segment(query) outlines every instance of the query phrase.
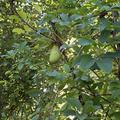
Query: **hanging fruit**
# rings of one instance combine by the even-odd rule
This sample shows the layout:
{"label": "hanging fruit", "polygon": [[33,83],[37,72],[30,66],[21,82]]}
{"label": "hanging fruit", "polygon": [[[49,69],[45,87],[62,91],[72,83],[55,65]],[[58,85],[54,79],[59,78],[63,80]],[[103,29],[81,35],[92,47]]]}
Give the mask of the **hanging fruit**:
{"label": "hanging fruit", "polygon": [[58,46],[56,45],[54,45],[51,50],[50,53],[49,59],[50,63],[56,63],[59,59],[61,55],[61,53]]}

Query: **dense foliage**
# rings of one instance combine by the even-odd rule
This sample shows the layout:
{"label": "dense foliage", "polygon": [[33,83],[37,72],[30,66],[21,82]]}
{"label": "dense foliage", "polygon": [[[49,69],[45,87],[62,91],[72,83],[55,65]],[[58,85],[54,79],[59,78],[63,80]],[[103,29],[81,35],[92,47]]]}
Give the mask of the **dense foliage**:
{"label": "dense foliage", "polygon": [[[0,0],[0,120],[119,120],[120,118],[120,15],[120,0]],[[60,50],[59,56],[54,49],[51,56],[56,58],[50,62],[49,59],[51,50],[55,45],[58,52]]]}

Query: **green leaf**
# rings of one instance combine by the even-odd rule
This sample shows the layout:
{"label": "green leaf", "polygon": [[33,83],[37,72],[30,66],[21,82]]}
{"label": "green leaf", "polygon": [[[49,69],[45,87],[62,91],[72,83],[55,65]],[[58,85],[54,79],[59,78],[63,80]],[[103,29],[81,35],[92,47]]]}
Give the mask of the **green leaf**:
{"label": "green leaf", "polygon": [[80,103],[80,101],[76,98],[67,98],[68,105],[69,103],[73,108],[77,108],[79,110],[81,106]]}
{"label": "green leaf", "polygon": [[120,98],[120,89],[115,89],[111,91],[112,93],[112,97],[115,99]]}
{"label": "green leaf", "polygon": [[88,82],[89,80],[89,76],[85,75],[82,75],[81,78],[82,81],[84,81]]}
{"label": "green leaf", "polygon": [[11,31],[14,32],[18,34],[26,33],[25,32],[23,29],[19,28],[15,28]]}
{"label": "green leaf", "polygon": [[68,73],[69,71],[70,73],[70,66],[68,64],[64,64],[63,69],[64,67],[64,71]]}
{"label": "green leaf", "polygon": [[61,72],[59,72],[55,70],[53,71],[45,73],[48,75],[46,76],[52,77],[58,80],[64,80],[65,76],[65,74]]}
{"label": "green leaf", "polygon": [[110,10],[110,6],[106,5],[103,6],[99,9],[102,11],[106,11]]}
{"label": "green leaf", "polygon": [[86,119],[88,115],[86,114],[79,114],[81,115],[77,115],[78,120],[86,120]]}
{"label": "green leaf", "polygon": [[68,25],[70,23],[70,19],[67,14],[62,13],[61,15],[60,13],[61,20],[59,20],[59,24],[63,26],[66,25]]}
{"label": "green leaf", "polygon": [[47,74],[48,76],[53,77],[57,76],[58,72],[55,70],[51,72],[48,72]]}
{"label": "green leaf", "polygon": [[60,14],[61,19],[64,21],[69,21],[69,18],[67,14],[61,13],[63,14]]}
{"label": "green leaf", "polygon": [[7,51],[7,55],[9,58],[13,58],[14,60],[16,53],[16,51],[14,50],[9,50],[11,51]]}
{"label": "green leaf", "polygon": [[115,112],[110,115],[111,116],[113,120],[119,120],[120,118],[120,112],[118,111],[119,112]]}
{"label": "green leaf", "polygon": [[71,21],[72,20],[74,20],[83,19],[81,18],[83,17],[78,14],[74,14],[70,16]]}
{"label": "green leaf", "polygon": [[34,7],[39,13],[42,9],[38,4],[35,4]]}
{"label": "green leaf", "polygon": [[0,79],[0,85],[5,83],[7,81],[1,81]]}
{"label": "green leaf", "polygon": [[109,23],[107,19],[103,18],[101,19],[100,19],[99,23],[100,21],[99,25],[100,31],[106,30],[104,29],[107,28],[109,25]]}
{"label": "green leaf", "polygon": [[71,116],[69,115],[74,116],[76,115],[76,112],[73,110],[71,109],[67,109],[63,111],[63,112],[65,116]]}
{"label": "green leaf", "polygon": [[86,101],[84,107],[84,111],[85,113],[94,112],[95,111],[95,107],[93,106],[93,102],[91,101]]}
{"label": "green leaf", "polygon": [[18,70],[22,70],[24,66],[24,64],[23,63],[19,63],[18,66]]}
{"label": "green leaf", "polygon": [[90,45],[94,42],[90,39],[86,38],[80,38],[79,40],[78,38],[78,42],[81,46],[85,46]]}
{"label": "green leaf", "polygon": [[109,41],[110,35],[110,31],[106,30],[103,30],[101,33],[100,38],[101,43],[102,42],[106,42]]}
{"label": "green leaf", "polygon": [[80,58],[78,64],[81,69],[81,70],[86,71],[87,70],[94,64],[95,60],[89,55],[84,55],[80,56]]}
{"label": "green leaf", "polygon": [[19,17],[15,15],[12,15],[8,17],[12,20],[16,20],[14,21],[18,22],[20,21]]}
{"label": "green leaf", "polygon": [[39,119],[39,115],[35,115],[32,119],[33,120],[38,120]]}
{"label": "green leaf", "polygon": [[110,84],[110,88],[113,89],[120,89],[120,81],[116,80],[117,81],[112,81]]}
{"label": "green leaf", "polygon": [[22,10],[19,10],[18,13],[23,19],[27,19],[27,13]]}
{"label": "green leaf", "polygon": [[24,26],[25,31],[30,32],[32,30],[29,26],[25,25]]}
{"label": "green leaf", "polygon": [[102,57],[104,58],[99,58],[96,62],[100,69],[107,73],[111,72],[112,70],[112,59],[110,58],[106,58]]}
{"label": "green leaf", "polygon": [[110,59],[116,58],[120,58],[120,52],[118,51],[114,52],[108,52],[103,55],[103,57],[108,58],[112,58]]}
{"label": "green leaf", "polygon": [[38,96],[38,95],[40,92],[40,90],[36,88],[33,88],[25,92],[28,94],[32,97],[34,97]]}

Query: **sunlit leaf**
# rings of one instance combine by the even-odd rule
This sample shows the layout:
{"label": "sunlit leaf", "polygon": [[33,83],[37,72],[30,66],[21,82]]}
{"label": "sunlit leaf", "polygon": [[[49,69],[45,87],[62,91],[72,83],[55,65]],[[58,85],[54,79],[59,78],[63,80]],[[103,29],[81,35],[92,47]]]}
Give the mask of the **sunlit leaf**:
{"label": "sunlit leaf", "polygon": [[11,31],[14,32],[18,34],[26,33],[25,32],[23,29],[19,28],[15,28]]}

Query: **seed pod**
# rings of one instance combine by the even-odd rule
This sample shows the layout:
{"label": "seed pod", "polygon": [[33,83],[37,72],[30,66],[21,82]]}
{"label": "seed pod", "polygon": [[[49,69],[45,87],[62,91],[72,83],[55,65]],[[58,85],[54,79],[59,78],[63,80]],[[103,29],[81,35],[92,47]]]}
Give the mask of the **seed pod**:
{"label": "seed pod", "polygon": [[50,63],[54,63],[58,61],[61,55],[60,51],[58,46],[54,45],[51,50],[50,52],[50,56],[49,59]]}

